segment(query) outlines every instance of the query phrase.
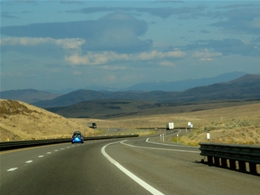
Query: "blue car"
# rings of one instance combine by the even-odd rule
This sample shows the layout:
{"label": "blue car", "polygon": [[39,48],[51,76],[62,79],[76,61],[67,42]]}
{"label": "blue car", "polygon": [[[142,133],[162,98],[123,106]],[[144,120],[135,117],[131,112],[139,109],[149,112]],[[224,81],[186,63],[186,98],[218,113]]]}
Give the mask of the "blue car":
{"label": "blue car", "polygon": [[72,144],[77,143],[84,143],[84,138],[80,131],[76,131],[73,133],[72,140]]}

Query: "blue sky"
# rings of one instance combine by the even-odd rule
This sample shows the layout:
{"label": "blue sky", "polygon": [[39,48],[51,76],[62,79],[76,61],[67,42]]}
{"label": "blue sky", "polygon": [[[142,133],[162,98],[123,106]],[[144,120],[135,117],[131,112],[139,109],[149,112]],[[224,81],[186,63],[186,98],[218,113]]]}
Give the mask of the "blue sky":
{"label": "blue sky", "polygon": [[69,88],[77,89],[95,85],[121,89],[143,82],[172,81],[212,77],[229,72],[237,71],[255,74],[260,74],[260,1],[133,1],[69,1],[65,0],[57,1],[30,0],[24,1],[5,1],[1,0],[1,91],[31,88],[41,90],[57,90]]}

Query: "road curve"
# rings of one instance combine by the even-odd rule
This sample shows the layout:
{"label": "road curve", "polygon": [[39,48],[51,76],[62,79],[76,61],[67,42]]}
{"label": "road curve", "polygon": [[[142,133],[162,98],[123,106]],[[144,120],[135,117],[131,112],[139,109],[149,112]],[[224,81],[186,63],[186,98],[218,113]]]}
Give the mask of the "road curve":
{"label": "road curve", "polygon": [[248,194],[252,195],[256,194],[260,194],[260,177],[214,167],[210,167],[206,165],[198,163],[201,159],[198,148],[177,145],[165,144],[154,142],[146,137],[122,139],[109,140],[88,141],[83,144],[62,144],[11,151],[1,153],[1,194],[10,195],[22,194],[33,195],[37,194],[41,195],[52,194],[58,195],[75,194],[105,194],[121,195],[136,194],[219,194]]}

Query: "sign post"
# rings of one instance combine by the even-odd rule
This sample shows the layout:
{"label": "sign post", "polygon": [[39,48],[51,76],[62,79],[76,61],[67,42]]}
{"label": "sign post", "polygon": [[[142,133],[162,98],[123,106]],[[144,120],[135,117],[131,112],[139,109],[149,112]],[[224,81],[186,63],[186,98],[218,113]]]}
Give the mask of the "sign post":
{"label": "sign post", "polygon": [[209,142],[210,138],[210,134],[208,130],[207,135],[207,139]]}

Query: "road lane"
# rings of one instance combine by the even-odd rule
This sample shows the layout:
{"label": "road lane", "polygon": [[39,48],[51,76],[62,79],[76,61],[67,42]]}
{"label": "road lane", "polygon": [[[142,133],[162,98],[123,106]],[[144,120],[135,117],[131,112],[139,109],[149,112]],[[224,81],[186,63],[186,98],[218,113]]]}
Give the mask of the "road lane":
{"label": "road lane", "polygon": [[119,143],[117,142],[113,142],[108,144],[103,147],[102,146],[101,152],[108,160],[120,170],[137,183],[152,194],[161,195],[163,195],[163,193],[162,193],[156,189],[155,188],[144,181],[128,170],[112,158],[107,154],[105,150],[109,145]]}
{"label": "road lane", "polygon": [[183,147],[183,151],[179,150],[179,146],[175,147],[175,149],[169,150],[170,146],[160,146],[156,148],[151,143],[147,143],[145,138],[141,138],[137,139],[131,139],[130,141],[114,144],[107,148],[106,150],[109,155],[127,169],[149,184],[151,185],[164,194],[239,194],[260,194],[260,177],[215,167],[210,167],[204,164],[198,163],[202,158],[198,153],[186,151],[195,151],[188,147]]}
{"label": "road lane", "polygon": [[35,161],[36,160],[43,157],[64,149],[68,147],[71,147],[71,144],[67,143],[62,143],[64,144],[59,144],[44,146],[42,146],[27,148],[12,150],[4,151],[0,152],[1,164],[1,171],[9,169],[12,167],[19,167],[23,166],[26,161],[31,160]]}
{"label": "road lane", "polygon": [[[102,194],[124,195],[133,194],[152,194],[140,185],[135,182],[138,180],[132,179],[119,169],[100,153],[102,149],[106,145],[105,152],[119,164],[132,174],[134,175],[163,194],[181,194],[185,195],[196,194],[251,194],[249,195],[260,194],[260,177],[214,167],[210,167],[206,165],[198,163],[201,159],[198,148],[176,145],[170,145],[147,142],[147,136],[137,138],[95,141],[85,142],[85,144],[61,144],[1,154],[1,194],[10,194],[14,195],[19,194],[40,194],[59,194],[63,195],[70,194]],[[9,169],[14,169],[11,171],[6,171]]]}
{"label": "road lane", "polygon": [[[1,175],[1,194],[9,195],[24,194],[31,195],[61,194],[59,195],[74,194],[72,195],[83,194],[116,194],[151,194],[127,177],[107,160],[104,157],[101,153],[100,150],[105,144],[109,142],[107,139],[106,141],[89,144],[86,141],[84,145],[79,144],[75,144],[74,147],[66,148],[68,147],[62,147],[63,149],[30,163],[25,163],[16,170],[10,172],[0,169],[5,174]],[[2,161],[5,161],[5,156],[9,154],[2,154]],[[32,153],[36,156],[38,155],[38,151]],[[12,155],[14,157],[14,161],[21,162]],[[47,146],[45,152],[50,151]],[[28,151],[21,151],[21,153],[26,152]],[[72,146],[68,144],[64,146]]]}

